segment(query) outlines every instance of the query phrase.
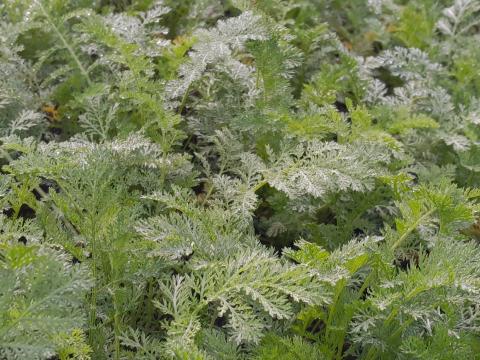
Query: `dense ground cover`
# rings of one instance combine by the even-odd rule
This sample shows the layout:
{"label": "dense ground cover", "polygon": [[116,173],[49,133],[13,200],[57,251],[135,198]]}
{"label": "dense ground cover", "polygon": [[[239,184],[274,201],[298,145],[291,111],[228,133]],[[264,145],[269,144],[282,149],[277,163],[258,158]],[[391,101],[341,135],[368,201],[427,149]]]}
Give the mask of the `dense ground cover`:
{"label": "dense ground cover", "polygon": [[480,1],[476,0],[117,0],[3,0],[0,4],[0,224],[0,359],[17,359],[465,359],[480,359],[480,224],[476,219],[480,210]]}

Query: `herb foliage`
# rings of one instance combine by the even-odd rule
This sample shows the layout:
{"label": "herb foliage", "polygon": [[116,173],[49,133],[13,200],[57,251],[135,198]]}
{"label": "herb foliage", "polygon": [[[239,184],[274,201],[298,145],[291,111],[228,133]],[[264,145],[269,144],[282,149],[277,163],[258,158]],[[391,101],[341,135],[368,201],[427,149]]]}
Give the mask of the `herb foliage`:
{"label": "herb foliage", "polygon": [[7,0],[0,3],[0,201],[0,359],[259,359],[480,359],[480,94],[480,2],[476,0],[357,0],[353,1],[325,0],[182,0]]}

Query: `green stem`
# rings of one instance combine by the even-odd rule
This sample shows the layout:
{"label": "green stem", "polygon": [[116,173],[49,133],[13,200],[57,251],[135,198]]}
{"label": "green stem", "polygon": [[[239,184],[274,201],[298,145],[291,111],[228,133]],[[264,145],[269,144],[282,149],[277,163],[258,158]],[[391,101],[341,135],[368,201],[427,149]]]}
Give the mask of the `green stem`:
{"label": "green stem", "polygon": [[[114,289],[112,294],[112,298],[114,313],[113,317],[114,327],[114,360],[120,360],[120,347],[121,321],[120,322],[121,315],[119,309],[117,293],[116,289]],[[117,279],[117,273],[116,271],[112,254],[117,252],[114,250],[110,252],[108,257],[110,269],[109,269],[113,279]]]}
{"label": "green stem", "polygon": [[402,326],[398,327],[398,329],[392,333],[391,338],[394,338],[405,330],[410,324],[414,322],[414,319],[410,319],[406,321],[405,322]]}
{"label": "green stem", "polygon": [[213,188],[214,189],[213,185],[211,185],[202,202],[202,205],[205,205],[207,201],[213,192]]}
{"label": "green stem", "polygon": [[318,320],[317,321],[311,330],[309,330],[310,333],[315,334],[315,333],[321,325],[322,323],[322,321]]}
{"label": "green stem", "polygon": [[345,330],[344,330],[341,338],[338,343],[337,347],[337,351],[336,358],[337,360],[341,360],[343,356],[343,348],[345,340],[345,334],[346,334]]}
{"label": "green stem", "polygon": [[60,40],[67,51],[68,51],[75,62],[78,68],[87,81],[88,85],[91,86],[92,82],[89,75],[87,71],[84,67],[75,53],[73,49],[62,34],[59,29],[52,20],[50,16],[43,6],[40,0],[38,3],[40,9],[48,22],[57,36]]}
{"label": "green stem", "polygon": [[118,307],[118,303],[116,294],[113,295],[114,317],[114,336],[115,360],[119,360],[120,358],[120,315]]}
{"label": "green stem", "polygon": [[96,321],[96,317],[97,287],[97,281],[96,256],[97,256],[96,252],[95,240],[93,239],[91,248],[92,252],[92,275],[94,282],[91,293],[90,305],[89,324],[90,331],[89,334],[89,341],[92,345],[94,341],[94,335],[92,330],[94,329]]}
{"label": "green stem", "polygon": [[178,112],[178,114],[181,114],[183,111],[187,101],[188,97],[192,84],[189,84],[189,85],[186,90],[184,95],[183,95],[182,99]]}
{"label": "green stem", "polygon": [[147,317],[147,323],[149,324],[153,319],[153,297],[154,293],[153,284],[153,280],[149,280],[148,284],[147,297],[148,295],[147,302],[147,311],[146,309]]}
{"label": "green stem", "polygon": [[371,360],[375,359],[377,351],[374,347],[370,347],[368,352],[365,358],[365,360]]}
{"label": "green stem", "polygon": [[[95,215],[90,215],[89,220],[91,226],[91,250],[92,274],[94,282],[92,289],[92,292],[90,302],[89,326],[90,330],[89,335],[89,343],[94,344],[95,339],[93,329],[95,328],[97,315],[97,284],[99,283],[98,279],[97,270],[97,258],[99,250],[97,247],[98,246],[97,242],[96,221]],[[93,193],[92,204],[97,204],[96,193]],[[94,185],[97,185],[96,180]],[[97,189],[97,186],[93,187]]]}
{"label": "green stem", "polygon": [[[327,342],[331,334],[332,325],[334,317],[336,313],[340,297],[342,294],[345,287],[345,279],[339,283],[335,292],[334,298],[330,307],[329,312],[328,318],[326,323],[326,327],[325,338]],[[343,351],[343,346],[345,339],[345,329],[342,329],[342,332],[340,333],[337,332],[334,338],[336,340],[333,349],[337,349],[336,359],[341,360]]]}
{"label": "green stem", "polygon": [[254,192],[258,191],[258,190],[267,184],[268,184],[268,181],[266,180],[262,180],[253,187],[252,190]]}
{"label": "green stem", "polygon": [[344,280],[338,283],[331,306],[329,308],[329,312],[326,324],[326,331],[325,338],[329,339],[328,338],[328,337],[331,332],[331,325],[333,321],[334,316],[336,312],[336,306],[343,290],[345,281]]}
{"label": "green stem", "polygon": [[360,298],[367,288],[372,280],[374,276],[375,272],[372,270],[365,279],[364,284],[363,282],[362,286],[357,293],[357,299]]}
{"label": "green stem", "polygon": [[437,209],[431,209],[428,211],[423,215],[409,227],[399,239],[392,245],[391,250],[393,250],[397,249],[416,228],[427,218]]}
{"label": "green stem", "polygon": [[[409,227],[397,241],[391,246],[391,250],[394,250],[401,246],[408,236],[427,218],[434,213],[436,209],[430,209]],[[398,313],[398,309],[394,309],[385,321],[384,324],[388,327],[395,318]],[[367,354],[365,358],[367,360],[375,359],[377,351],[374,347],[370,347]],[[372,271],[368,276],[359,292],[360,295],[366,289],[367,285],[371,280],[371,276],[373,273]],[[399,329],[394,334],[398,333]]]}

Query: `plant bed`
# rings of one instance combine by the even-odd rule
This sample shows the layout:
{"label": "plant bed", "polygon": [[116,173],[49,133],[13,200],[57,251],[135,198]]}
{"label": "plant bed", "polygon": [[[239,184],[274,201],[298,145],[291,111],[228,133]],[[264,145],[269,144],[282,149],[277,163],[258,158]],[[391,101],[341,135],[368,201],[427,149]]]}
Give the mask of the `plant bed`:
{"label": "plant bed", "polygon": [[480,359],[480,149],[480,2],[476,0],[354,0],[229,0],[123,0],[7,0],[0,3],[0,341],[0,359],[186,359],[191,360],[346,359]]}

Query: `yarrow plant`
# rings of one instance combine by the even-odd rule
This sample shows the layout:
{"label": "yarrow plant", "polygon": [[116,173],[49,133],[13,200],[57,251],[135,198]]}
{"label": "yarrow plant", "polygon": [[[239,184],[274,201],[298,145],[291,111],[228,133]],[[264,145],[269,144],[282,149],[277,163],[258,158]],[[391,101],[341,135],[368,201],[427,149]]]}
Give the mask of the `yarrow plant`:
{"label": "yarrow plant", "polygon": [[0,283],[0,359],[180,359],[184,360],[289,359],[480,359],[480,78],[480,2],[476,0],[366,1],[250,0],[128,0],[7,0],[0,3]]}

